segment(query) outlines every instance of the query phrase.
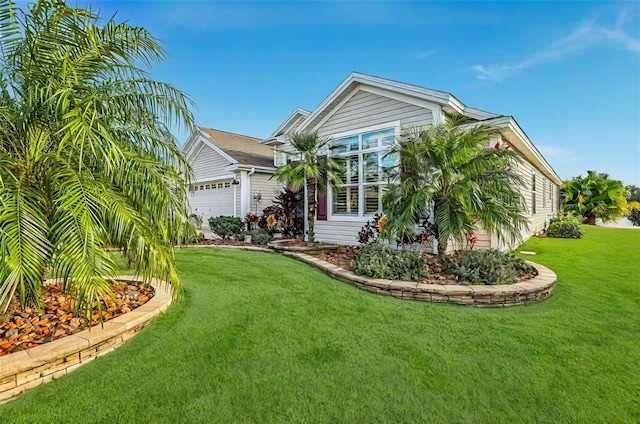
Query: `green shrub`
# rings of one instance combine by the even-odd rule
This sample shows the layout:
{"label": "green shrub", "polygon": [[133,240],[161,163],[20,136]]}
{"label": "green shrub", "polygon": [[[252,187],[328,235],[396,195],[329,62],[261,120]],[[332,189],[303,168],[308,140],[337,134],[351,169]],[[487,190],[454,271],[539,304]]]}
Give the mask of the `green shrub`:
{"label": "green shrub", "polygon": [[376,242],[375,244],[363,245],[359,247],[355,258],[352,264],[352,271],[356,274],[376,278],[382,278],[406,281],[418,281],[427,276],[426,261],[422,255],[413,251],[397,251],[388,246]]}
{"label": "green shrub", "polygon": [[559,212],[557,216],[551,219],[549,225],[546,230],[545,233],[547,237],[556,238],[566,238],[579,239],[583,237],[583,232],[579,225],[582,221],[580,219],[571,214]]}
{"label": "green shrub", "polygon": [[631,208],[633,209],[630,209],[628,218],[632,223],[635,226],[640,226],[640,209],[635,208]]}
{"label": "green shrub", "polygon": [[256,244],[263,245],[267,244],[273,238],[269,230],[265,228],[266,229],[262,229],[254,230],[249,233],[252,237],[252,244]]}
{"label": "green shrub", "polygon": [[238,237],[242,230],[243,224],[242,220],[239,218],[231,216],[220,216],[218,217],[213,217],[209,218],[209,225],[211,230],[216,234],[224,239],[228,239],[231,237]]}
{"label": "green shrub", "polygon": [[446,257],[443,262],[443,271],[448,274],[452,274],[458,277],[462,281],[469,284],[481,284],[485,285],[502,284],[511,284],[516,282],[516,277],[531,273],[535,273],[535,268],[528,264],[522,259],[508,255],[500,251],[493,249],[487,250],[471,250],[459,252],[455,257]]}

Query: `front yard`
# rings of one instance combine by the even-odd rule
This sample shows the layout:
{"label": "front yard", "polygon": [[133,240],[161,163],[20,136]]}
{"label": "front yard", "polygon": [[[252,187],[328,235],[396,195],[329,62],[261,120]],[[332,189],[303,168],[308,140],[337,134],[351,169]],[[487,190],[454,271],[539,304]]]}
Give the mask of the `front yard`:
{"label": "front yard", "polygon": [[172,307],[121,348],[82,367],[65,377],[45,384],[0,407],[2,423],[63,422],[223,422],[475,422],[640,422],[640,231],[587,227],[583,240],[531,239],[521,249],[538,252],[532,259],[554,270],[559,277],[553,297],[537,304],[503,309],[486,309],[406,301],[366,293],[328,277],[312,267],[277,254],[211,249],[188,249],[177,252],[178,265],[186,290],[186,300]]}

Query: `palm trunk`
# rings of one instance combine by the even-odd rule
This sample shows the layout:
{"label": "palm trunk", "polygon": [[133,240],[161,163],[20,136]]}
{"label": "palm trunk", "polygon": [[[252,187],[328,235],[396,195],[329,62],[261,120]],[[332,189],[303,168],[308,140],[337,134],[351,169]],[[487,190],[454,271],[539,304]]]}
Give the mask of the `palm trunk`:
{"label": "palm trunk", "polygon": [[313,245],[315,241],[315,234],[314,230],[316,211],[316,179],[307,179],[307,198],[308,208],[307,212],[308,222],[308,241],[310,245]]}

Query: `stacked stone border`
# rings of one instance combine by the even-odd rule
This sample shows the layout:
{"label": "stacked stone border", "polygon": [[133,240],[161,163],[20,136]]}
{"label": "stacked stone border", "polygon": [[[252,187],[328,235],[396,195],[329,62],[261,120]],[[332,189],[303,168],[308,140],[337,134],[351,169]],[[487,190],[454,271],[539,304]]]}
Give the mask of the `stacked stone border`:
{"label": "stacked stone border", "polygon": [[[357,275],[352,272],[302,252],[306,247],[286,247],[274,249],[287,256],[294,258],[316,267],[333,277],[363,290],[370,292],[402,299],[439,303],[445,303],[483,307],[503,307],[523,305],[545,299],[553,293],[557,276],[552,270],[539,264],[528,261],[538,272],[537,276],[524,282],[504,285],[449,285],[427,284],[405,281],[397,281],[385,279],[376,279]],[[275,246],[271,245],[271,249],[255,246],[189,245],[184,247],[202,247],[271,252]]]}
{"label": "stacked stone border", "polygon": [[521,305],[545,299],[552,294],[557,277],[553,271],[541,265],[526,261],[537,269],[538,275],[532,279],[519,283],[504,285],[443,285],[381,279],[376,279],[357,275],[350,271],[303,253],[282,252],[286,255],[300,260],[316,267],[333,277],[366,291],[403,299],[439,303],[447,303],[480,307],[503,307]]}
{"label": "stacked stone border", "polygon": [[[27,390],[60,377],[96,358],[115,349],[138,332],[142,328],[149,324],[152,318],[165,311],[172,301],[172,292],[169,284],[160,280],[152,280],[151,285],[155,290],[155,295],[146,303],[128,313],[122,315],[105,322],[103,327],[97,326],[30,349],[16,352],[0,357],[0,405]],[[141,282],[141,278],[126,276],[117,276],[116,281]]]}

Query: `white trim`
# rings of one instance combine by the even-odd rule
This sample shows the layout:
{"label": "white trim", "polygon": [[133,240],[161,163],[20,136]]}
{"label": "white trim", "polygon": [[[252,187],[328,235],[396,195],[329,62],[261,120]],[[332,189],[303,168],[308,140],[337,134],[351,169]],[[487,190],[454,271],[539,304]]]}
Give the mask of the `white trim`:
{"label": "white trim", "polygon": [[227,171],[233,171],[244,170],[249,171],[253,169],[258,172],[270,173],[274,173],[277,168],[259,166],[247,164],[234,163],[226,166],[223,168]]}
{"label": "white trim", "polygon": [[240,200],[241,204],[240,209],[240,218],[244,218],[249,212],[250,206],[250,177],[248,174],[248,172],[243,170],[244,171],[240,171]]}
{"label": "white trim", "polygon": [[[191,163],[191,160],[195,158],[202,150],[205,144],[201,143],[197,143],[197,144],[192,147],[194,147],[189,154],[185,156],[185,160],[186,159],[188,163]],[[200,147],[196,149],[197,145],[198,146]]]}
{"label": "white trim", "polygon": [[398,137],[401,132],[400,126],[402,121],[392,121],[387,123],[379,124],[367,127],[360,129],[352,130],[340,133],[332,134],[331,138],[336,140],[341,138],[348,137],[365,133],[378,131],[385,129],[395,129],[394,134]]}
{"label": "white trim", "polygon": [[[359,161],[359,165],[358,199],[358,212],[356,215],[350,214],[333,214],[333,189],[329,187],[326,194],[327,202],[327,221],[339,222],[340,221],[349,222],[353,221],[358,222],[372,218],[375,213],[367,214],[364,213],[364,197],[364,182],[360,180],[363,173],[363,161]],[[375,125],[332,135],[332,139],[338,139],[388,129],[393,129],[396,143],[401,134],[401,121],[394,121],[386,123]],[[357,151],[336,155],[343,157],[361,155],[372,152],[385,152],[385,147],[383,147],[368,149],[360,149]]]}
{"label": "white trim", "polygon": [[211,177],[204,178],[196,180],[195,179],[191,181],[191,184],[200,184],[208,182],[212,182],[216,181],[233,179],[235,178],[235,174],[225,174],[223,175],[222,175]]}
{"label": "white trim", "polygon": [[438,125],[444,121],[444,114],[440,105],[424,100],[406,95],[406,94],[399,93],[380,88],[368,86],[359,86],[360,90],[409,104],[431,110],[433,118],[432,119],[434,126]]}
{"label": "white trim", "polygon": [[306,110],[299,107],[296,107],[292,113],[286,118],[268,138],[269,139],[275,138],[278,133],[286,128],[290,124],[291,124],[295,117],[300,115],[306,118],[311,112]]}

